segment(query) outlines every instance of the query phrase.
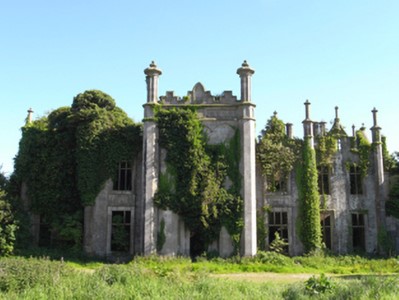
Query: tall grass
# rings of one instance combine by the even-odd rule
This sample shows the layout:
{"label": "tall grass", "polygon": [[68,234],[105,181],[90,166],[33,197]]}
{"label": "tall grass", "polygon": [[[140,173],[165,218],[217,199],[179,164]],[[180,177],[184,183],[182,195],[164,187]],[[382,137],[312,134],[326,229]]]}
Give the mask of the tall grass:
{"label": "tall grass", "polygon": [[[200,259],[196,264],[185,258],[175,258],[155,257],[137,258],[126,264],[107,264],[83,265],[45,258],[35,258],[13,257],[0,259],[0,299],[165,299],[326,299],[399,299],[399,276],[375,275],[380,273],[398,271],[398,263],[397,259],[375,260],[358,257],[333,257],[319,258],[303,257],[290,258],[280,255],[262,253],[254,258],[232,258],[227,260],[219,259],[210,260]],[[349,269],[348,275],[331,279],[327,282],[322,283],[331,286],[326,293],[311,294],[306,282],[283,284],[275,284],[275,282],[263,282],[235,281],[210,276],[210,273],[229,273],[249,270],[257,272],[273,268],[278,271],[280,267],[289,270],[321,271],[335,268],[341,273]],[[352,275],[354,269],[358,273],[368,273],[368,276]],[[316,285],[318,279],[314,278]]]}

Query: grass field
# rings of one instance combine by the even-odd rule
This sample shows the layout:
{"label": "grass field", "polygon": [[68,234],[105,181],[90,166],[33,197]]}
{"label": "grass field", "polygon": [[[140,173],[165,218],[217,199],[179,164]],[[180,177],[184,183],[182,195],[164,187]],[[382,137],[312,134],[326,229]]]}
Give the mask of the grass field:
{"label": "grass field", "polygon": [[97,261],[22,257],[0,258],[0,299],[230,299],[399,299],[399,262],[398,258],[382,259],[373,259],[356,256],[328,256],[298,257],[290,258],[270,252],[261,252],[256,258],[246,258],[216,259],[210,260],[200,259],[193,264],[188,258],[139,257],[126,264],[109,264]]}

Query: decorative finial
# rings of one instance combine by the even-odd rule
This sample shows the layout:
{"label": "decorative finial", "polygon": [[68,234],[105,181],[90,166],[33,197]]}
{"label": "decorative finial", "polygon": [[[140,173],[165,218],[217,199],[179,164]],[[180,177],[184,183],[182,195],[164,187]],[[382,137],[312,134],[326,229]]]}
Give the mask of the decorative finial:
{"label": "decorative finial", "polygon": [[360,129],[362,131],[363,131],[367,128],[365,128],[365,123],[362,123],[362,125]]}
{"label": "decorative finial", "polygon": [[373,126],[375,127],[379,126],[377,124],[377,114],[378,110],[374,107],[372,111],[373,115]]}
{"label": "decorative finial", "polygon": [[311,104],[308,99],[307,99],[304,104],[305,106],[305,110],[306,120],[309,120],[310,119],[310,115],[309,108],[310,104]]}
{"label": "decorative finial", "polygon": [[28,114],[26,121],[28,124],[32,122],[32,114],[35,112],[31,109],[33,108],[30,108],[27,110]]}
{"label": "decorative finial", "polygon": [[338,108],[339,110],[338,106],[335,106],[335,118],[338,119],[339,118],[338,115]]}
{"label": "decorative finial", "polygon": [[356,133],[355,129],[355,125],[353,123],[352,128],[352,136],[355,137],[355,133]]}
{"label": "decorative finial", "polygon": [[277,111],[274,111],[273,113],[274,117],[277,117],[277,113],[278,115]]}
{"label": "decorative finial", "polygon": [[247,60],[244,60],[242,64],[242,67],[249,67],[249,63],[248,65]]}

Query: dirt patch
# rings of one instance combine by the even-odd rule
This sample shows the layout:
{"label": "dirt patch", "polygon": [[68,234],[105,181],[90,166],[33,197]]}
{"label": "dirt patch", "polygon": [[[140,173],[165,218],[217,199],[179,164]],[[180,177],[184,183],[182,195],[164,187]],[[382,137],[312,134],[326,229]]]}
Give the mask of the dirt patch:
{"label": "dirt patch", "polygon": [[231,273],[229,274],[212,274],[211,277],[220,278],[238,281],[264,282],[270,282],[289,283],[294,282],[305,281],[315,274],[297,274],[265,273]]}

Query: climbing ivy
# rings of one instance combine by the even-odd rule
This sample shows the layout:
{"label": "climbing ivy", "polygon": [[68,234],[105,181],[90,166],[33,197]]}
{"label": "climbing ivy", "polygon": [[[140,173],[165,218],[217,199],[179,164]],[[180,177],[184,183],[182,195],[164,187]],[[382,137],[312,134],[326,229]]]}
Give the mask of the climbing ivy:
{"label": "climbing ivy", "polygon": [[[160,175],[159,187],[154,200],[158,208],[169,209],[181,216],[185,224],[196,239],[203,242],[202,246],[204,252],[208,245],[218,237],[222,225],[224,225],[230,234],[237,250],[243,225],[242,218],[243,201],[239,195],[241,184],[241,179],[238,166],[240,159],[238,130],[232,140],[228,144],[213,146],[207,145],[203,127],[194,108],[190,106],[185,108],[164,109],[158,106],[156,110],[156,119],[159,130],[159,146],[167,151],[166,159],[167,171]],[[231,186],[226,188],[226,180],[227,176],[232,182]]]}
{"label": "climbing ivy", "polygon": [[365,134],[364,127],[359,130],[356,131],[357,150],[359,155],[359,167],[363,178],[367,175],[369,166],[370,166],[370,161],[371,145],[367,138]]}
{"label": "climbing ivy", "polygon": [[337,150],[337,137],[333,134],[329,134],[325,135],[320,135],[315,138],[316,142],[315,144],[316,158],[317,164],[320,166],[324,166],[331,167],[333,158]]}
{"label": "climbing ivy", "polygon": [[317,175],[316,161],[315,152],[310,145],[308,138],[305,139],[302,149],[302,158],[298,164],[296,169],[299,203],[298,232],[301,240],[304,246],[305,252],[309,252],[321,248],[321,242],[320,211],[320,196],[318,192]]}
{"label": "climbing ivy", "polygon": [[142,147],[142,134],[141,126],[136,124],[119,108],[115,105],[115,101],[108,95],[98,90],[90,90],[76,96],[73,100],[71,107],[62,107],[53,111],[47,116],[26,124],[22,129],[22,136],[19,147],[19,151],[15,161],[15,183],[21,187],[23,182],[28,186],[27,195],[30,201],[31,211],[42,216],[50,226],[53,232],[58,233],[58,240],[69,245],[75,245],[81,243],[83,218],[82,208],[87,205],[92,205],[107,179],[112,178],[116,175],[118,163],[122,160],[132,160]]}
{"label": "climbing ivy", "polygon": [[286,181],[289,174],[292,170],[298,157],[299,145],[300,144],[298,140],[288,138],[285,132],[285,124],[274,114],[267,122],[265,129],[262,132],[256,147],[256,158],[261,167],[261,173],[265,176],[267,184],[267,191],[274,192],[282,188],[280,184]]}

